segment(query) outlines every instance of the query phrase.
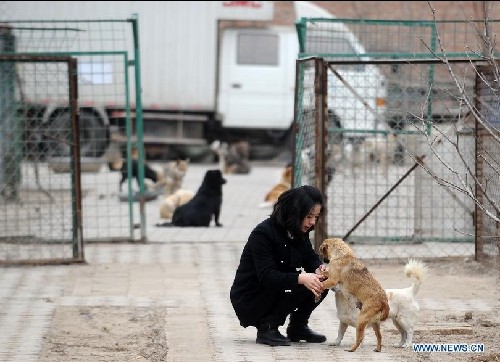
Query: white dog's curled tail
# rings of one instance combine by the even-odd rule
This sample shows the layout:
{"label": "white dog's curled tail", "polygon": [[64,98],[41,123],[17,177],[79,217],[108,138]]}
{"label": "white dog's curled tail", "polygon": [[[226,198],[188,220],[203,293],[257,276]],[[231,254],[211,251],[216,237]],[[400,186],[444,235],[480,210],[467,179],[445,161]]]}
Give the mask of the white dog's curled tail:
{"label": "white dog's curled tail", "polygon": [[413,277],[415,280],[412,285],[412,289],[413,295],[417,294],[420,288],[422,282],[426,279],[428,270],[427,266],[420,260],[410,259],[404,267],[404,271],[407,277]]}

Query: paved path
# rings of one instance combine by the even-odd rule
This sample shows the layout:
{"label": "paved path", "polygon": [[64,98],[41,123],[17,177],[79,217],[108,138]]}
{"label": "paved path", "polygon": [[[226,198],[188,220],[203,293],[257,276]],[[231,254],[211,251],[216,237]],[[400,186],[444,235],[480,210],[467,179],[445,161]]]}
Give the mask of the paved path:
{"label": "paved path", "polygon": [[[327,344],[294,344],[290,347],[274,348],[255,344],[255,328],[240,328],[229,301],[229,289],[243,245],[250,231],[258,221],[266,217],[271,210],[258,207],[266,191],[278,180],[281,166],[256,166],[250,175],[228,175],[228,182],[224,187],[224,200],[221,217],[224,227],[194,228],[158,228],[154,226],[158,221],[155,203],[148,203],[148,244],[89,244],[85,246],[86,265],[74,265],[0,268],[0,362],[23,361],[37,361],[45,336],[50,329],[54,311],[61,306],[128,306],[139,307],[162,306],[167,310],[165,325],[169,361],[330,361],[335,360],[364,361],[373,360],[374,335],[369,331],[361,348],[354,355],[331,345],[336,336],[338,325],[333,297],[329,297],[314,314],[310,324],[314,329],[326,334],[328,339]],[[421,307],[468,309],[472,306],[490,309],[491,305],[473,301],[466,305],[461,301],[448,300],[445,306],[442,301],[424,300]],[[193,165],[184,187],[196,189],[205,170],[212,166]],[[390,347],[377,356],[378,360],[391,361]],[[345,345],[354,339],[353,330],[349,329],[345,337]]]}

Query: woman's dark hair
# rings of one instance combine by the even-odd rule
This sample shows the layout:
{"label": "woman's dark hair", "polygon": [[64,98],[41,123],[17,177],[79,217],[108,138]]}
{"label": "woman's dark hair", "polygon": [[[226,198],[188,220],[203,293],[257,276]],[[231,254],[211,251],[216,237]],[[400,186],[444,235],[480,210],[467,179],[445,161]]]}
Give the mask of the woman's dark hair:
{"label": "woman's dark hair", "polygon": [[315,205],[319,204],[323,209],[323,195],[318,189],[312,186],[305,185],[288,190],[282,193],[279,197],[274,207],[270,217],[274,222],[288,230],[294,237],[302,235],[301,229],[303,220]]}

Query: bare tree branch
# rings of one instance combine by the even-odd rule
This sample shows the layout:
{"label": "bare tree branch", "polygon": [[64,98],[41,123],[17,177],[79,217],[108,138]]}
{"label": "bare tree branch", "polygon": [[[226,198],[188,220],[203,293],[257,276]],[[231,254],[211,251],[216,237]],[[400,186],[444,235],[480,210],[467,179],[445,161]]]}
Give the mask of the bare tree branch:
{"label": "bare tree branch", "polygon": [[[493,108],[491,99],[485,100],[475,95],[470,95],[466,93],[467,80],[466,73],[461,79],[456,73],[449,60],[437,26],[435,32],[440,53],[436,52],[421,39],[421,41],[431,54],[445,65],[452,80],[459,92],[457,97],[451,95],[451,91],[447,93],[458,102],[461,111],[463,105],[467,110],[466,114],[460,111],[458,121],[453,125],[455,137],[426,119],[425,114],[426,104],[421,105],[421,115],[413,115],[420,123],[414,124],[415,128],[426,137],[427,144],[432,155],[448,171],[450,176],[442,176],[433,171],[429,165],[423,161],[422,155],[410,156],[417,163],[439,184],[450,190],[463,194],[470,198],[486,216],[496,222],[500,222],[500,204],[491,189],[490,182],[497,182],[500,177],[500,162],[497,155],[493,155],[486,149],[478,149],[476,162],[481,162],[487,166],[492,175],[477,177],[475,164],[466,157],[477,154],[471,148],[467,154],[460,142],[460,136],[461,130],[466,124],[470,125],[472,120],[480,127],[492,142],[500,144],[500,130],[485,116],[489,114],[498,115],[498,109]],[[492,5],[485,1],[482,5],[482,22],[471,21],[479,40],[478,50],[474,51],[468,44],[464,46],[468,54],[472,71],[476,73],[478,79],[489,91],[488,95],[500,101],[500,75],[498,62],[495,58],[496,36],[491,34],[489,21]],[[464,170],[460,170],[445,159],[436,147],[445,143],[451,147]],[[491,67],[493,74],[493,79],[488,78],[474,65],[478,58],[483,60]],[[432,2],[428,1],[434,22],[436,23],[436,10],[432,7]],[[432,138],[427,130],[429,124],[438,135]],[[430,82],[429,95],[434,85]],[[480,105],[480,110],[476,106],[476,102]],[[481,193],[481,200],[476,194]]]}

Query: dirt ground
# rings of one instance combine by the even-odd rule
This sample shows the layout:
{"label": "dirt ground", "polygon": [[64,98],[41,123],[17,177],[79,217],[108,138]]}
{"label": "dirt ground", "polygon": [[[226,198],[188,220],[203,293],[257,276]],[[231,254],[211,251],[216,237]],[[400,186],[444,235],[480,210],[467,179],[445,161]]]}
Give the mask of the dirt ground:
{"label": "dirt ground", "polygon": [[[418,299],[421,304],[421,312],[413,343],[483,343],[486,350],[482,353],[415,353],[410,350],[392,347],[400,338],[391,321],[386,322],[381,326],[384,337],[384,349],[395,361],[500,361],[500,309],[499,270],[466,259],[435,261],[426,262],[429,267],[429,276],[419,292]],[[56,310],[49,333],[45,338],[43,349],[38,361],[45,362],[78,360],[113,361],[168,361],[169,341],[166,336],[165,325],[168,314],[163,307],[140,307],[60,306]],[[384,287],[406,287],[409,281],[402,276],[402,263],[366,262],[368,267]],[[353,329],[349,328],[341,347],[343,351],[351,342]],[[332,337],[336,335],[336,329],[331,331],[325,348],[339,348],[331,345]]]}
{"label": "dirt ground", "polygon": [[[445,261],[425,261],[429,267],[429,276],[422,286],[417,298],[421,308],[413,343],[437,343],[441,344],[456,343],[463,343],[470,344],[483,343],[485,347],[485,353],[410,353],[406,350],[398,348],[391,348],[391,355],[397,361],[500,361],[500,275],[498,269],[488,267],[469,259],[456,259]],[[384,280],[383,285],[404,284],[395,287],[405,287],[407,282],[401,278],[401,267],[394,269],[379,264],[371,267],[380,280]],[[394,343],[399,341],[399,334],[390,321],[382,325],[390,339]],[[434,307],[420,301],[427,300],[439,301]]]}

